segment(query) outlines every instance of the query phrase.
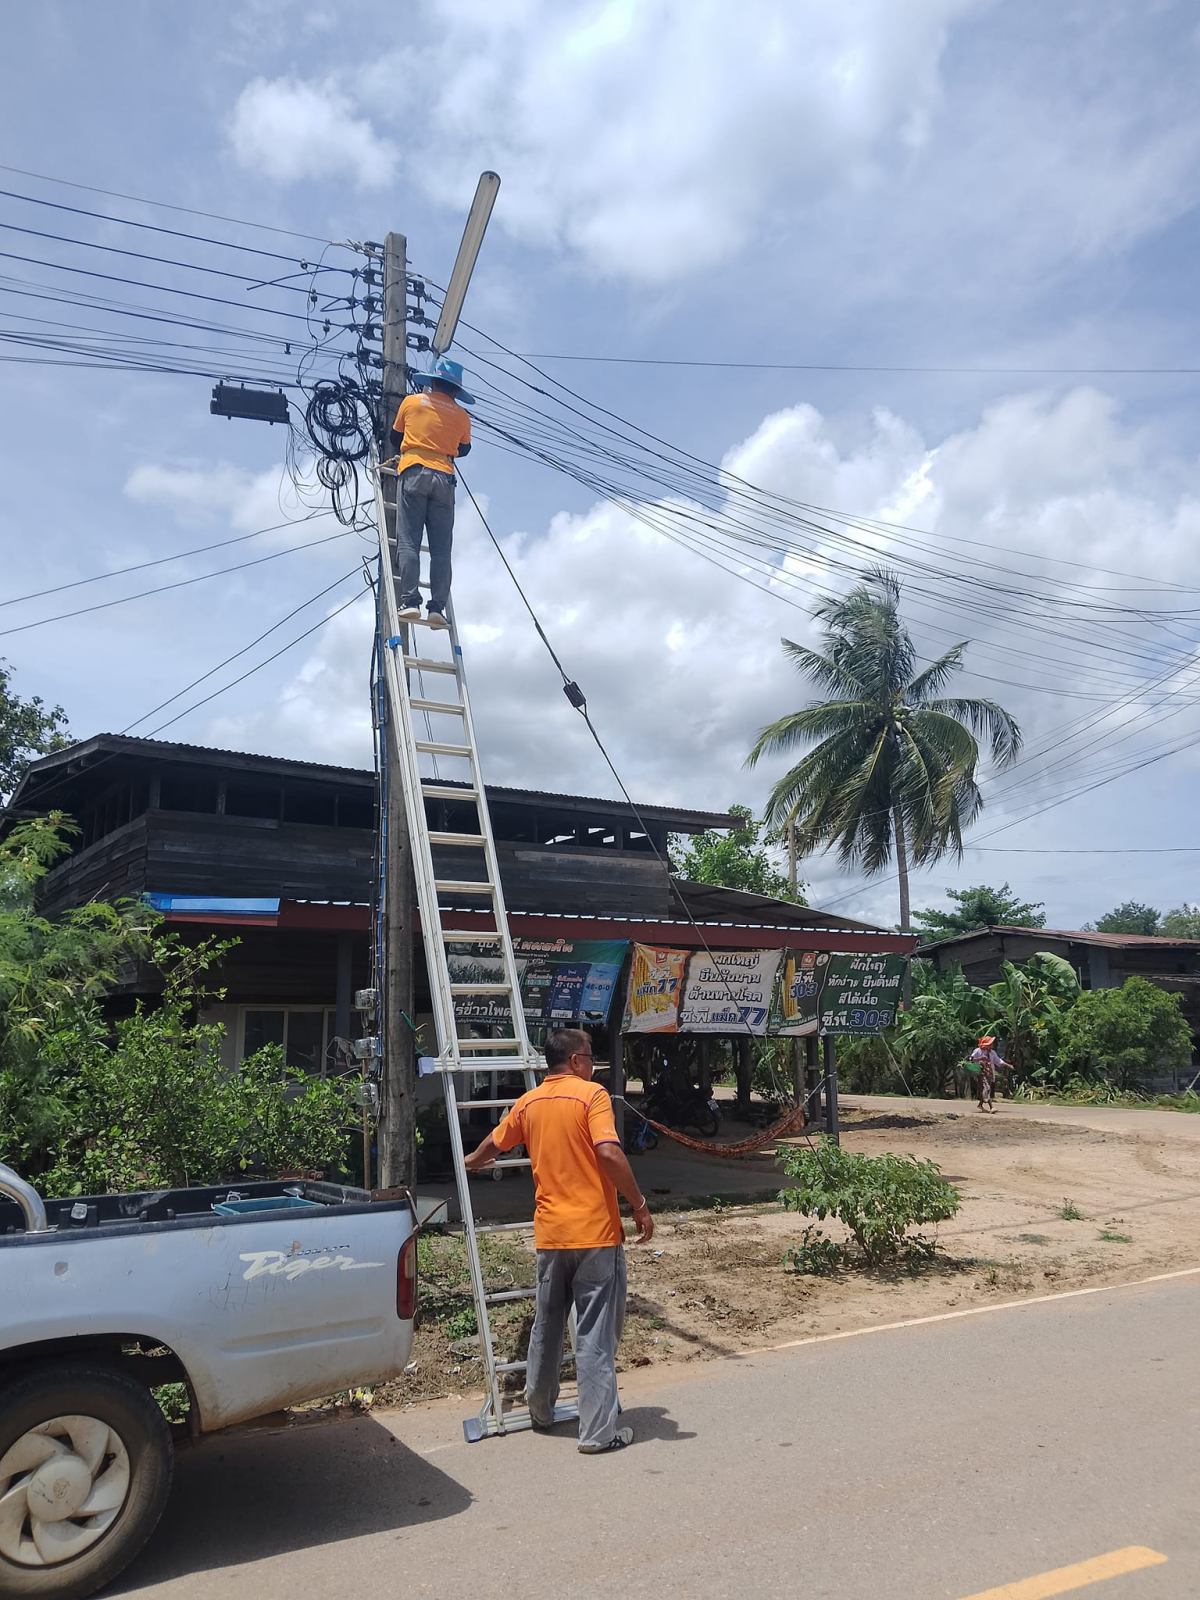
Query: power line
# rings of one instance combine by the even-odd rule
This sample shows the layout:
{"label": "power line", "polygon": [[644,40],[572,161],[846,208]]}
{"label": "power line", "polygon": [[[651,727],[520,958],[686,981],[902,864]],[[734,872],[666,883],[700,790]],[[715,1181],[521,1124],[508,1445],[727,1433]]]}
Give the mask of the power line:
{"label": "power line", "polygon": [[63,179],[0,163],[0,170],[41,181],[167,210],[251,228],[327,245],[338,245],[339,242],[281,227],[240,219],[159,200],[155,200]]}
{"label": "power line", "polygon": [[140,723],[146,721],[253,648],[301,612],[355,575],[359,568],[354,568],[338,577],[329,585],[294,608],[247,644],[205,672],[164,701],[139,717],[122,729],[122,734],[127,735]]}
{"label": "power line", "polygon": [[557,360],[589,363],[689,368],[877,374],[1016,376],[1130,376],[1153,375],[1189,376],[1200,375],[1200,367],[1010,367],[840,364],[836,363],[804,363],[620,356],[558,352],[510,352],[524,360]]}
{"label": "power line", "polygon": [[143,737],[153,738],[169,727],[257,673],[304,640],[323,627],[335,617],[365,596],[363,592],[357,593],[318,622],[298,635],[272,654],[241,675],[157,726]]}
{"label": "power line", "polygon": [[[83,239],[25,227],[0,220],[0,228],[38,238],[129,257],[135,259],[213,275],[246,283],[256,287],[273,287],[307,296],[311,292],[301,286],[279,282],[263,283],[260,276],[240,273],[199,263],[188,262]],[[332,271],[348,271],[352,270],[329,267],[321,270]]]}
{"label": "power line", "polygon": [[65,583],[56,584],[46,589],[0,600],[0,608],[53,594],[57,594],[77,587],[180,560],[196,555],[242,543],[269,533],[308,522],[324,513],[314,510],[305,517],[290,519],[237,537],[173,554]]}
{"label": "power line", "polygon": [[322,539],[286,548],[266,556],[143,591],[41,619],[19,626],[0,630],[0,637],[19,633],[54,622],[72,619],[76,617],[195,584],[214,577],[227,575],[276,560],[299,551],[310,550],[349,536],[350,528]]}

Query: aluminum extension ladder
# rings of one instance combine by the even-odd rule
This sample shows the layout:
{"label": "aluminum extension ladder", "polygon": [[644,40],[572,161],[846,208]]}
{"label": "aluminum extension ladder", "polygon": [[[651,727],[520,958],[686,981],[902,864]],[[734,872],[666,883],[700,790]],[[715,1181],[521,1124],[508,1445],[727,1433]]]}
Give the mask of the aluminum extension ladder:
{"label": "aluminum extension ladder", "polygon": [[[534,1297],[534,1289],[490,1291],[485,1284],[478,1243],[480,1235],[533,1229],[531,1221],[476,1226],[459,1115],[474,1110],[502,1111],[516,1103],[517,1096],[475,1098],[472,1085],[476,1076],[521,1073],[526,1090],[534,1088],[546,1062],[529,1042],[467,690],[462,651],[452,606],[447,609],[448,630],[432,630],[425,618],[400,623],[380,475],[374,475],[380,547],[381,651],[388,717],[393,718],[401,771],[388,776],[403,789],[438,1046],[437,1056],[421,1058],[420,1073],[442,1075],[449,1134],[488,1393],[479,1414],[463,1421],[468,1441],[531,1427],[528,1409],[505,1407],[504,1376],[525,1369],[525,1361],[497,1361],[489,1311],[492,1306]],[[460,1035],[454,1001],[459,997],[491,998],[508,1007],[512,1023],[503,1037],[482,1038]],[[498,969],[493,981],[455,982],[450,976],[447,946],[465,942],[489,954]],[[473,804],[477,818],[476,830],[430,830],[425,801]],[[465,926],[443,928],[439,896],[483,899],[493,915],[494,930],[480,931],[476,913],[458,918]],[[433,858],[434,847],[475,852],[480,865],[468,878],[438,877]],[[456,773],[465,769],[466,788],[422,771],[423,760],[453,763]],[[577,1403],[567,1398],[556,1407],[555,1421],[577,1417]],[[530,1167],[527,1155],[501,1158],[496,1169]],[[452,730],[439,739],[433,733],[433,719]],[[423,719],[426,737],[418,737],[417,718]],[[426,677],[433,679],[437,689],[426,690]]]}

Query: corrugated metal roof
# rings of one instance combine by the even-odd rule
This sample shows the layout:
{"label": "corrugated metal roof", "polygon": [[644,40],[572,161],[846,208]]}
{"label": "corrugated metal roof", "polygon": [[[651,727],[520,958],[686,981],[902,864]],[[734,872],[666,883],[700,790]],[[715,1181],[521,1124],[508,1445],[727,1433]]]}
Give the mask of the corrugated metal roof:
{"label": "corrugated metal roof", "polygon": [[[272,771],[293,770],[337,780],[375,781],[371,769],[349,768],[292,758],[101,732],[32,763],[12,799],[15,803],[38,773],[52,771],[90,754],[158,754],[168,759],[195,760],[211,765],[224,759],[251,763]],[[633,813],[623,798],[585,796],[487,783],[487,793],[514,800],[525,799],[578,807],[580,805],[611,808],[626,816]],[[689,807],[637,803],[637,809],[656,821],[686,820],[689,825],[701,829],[734,827],[736,819],[728,814],[697,810]],[[449,786],[457,786],[456,780],[438,780]]]}
{"label": "corrugated metal roof", "polygon": [[990,928],[975,930],[929,941],[921,947],[922,951],[944,948],[997,934],[1063,940],[1109,948],[1146,947],[1182,947],[1200,949],[1200,940],[1189,940],[1157,935],[1112,933],[1092,930],[1067,930],[1010,925],[996,925]]}

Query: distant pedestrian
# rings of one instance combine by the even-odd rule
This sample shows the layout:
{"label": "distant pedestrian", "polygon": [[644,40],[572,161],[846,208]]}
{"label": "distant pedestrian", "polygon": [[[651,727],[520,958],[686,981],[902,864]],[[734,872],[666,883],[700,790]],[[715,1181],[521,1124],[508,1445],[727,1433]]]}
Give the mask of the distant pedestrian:
{"label": "distant pedestrian", "polygon": [[1000,1068],[1011,1069],[1011,1064],[1004,1060],[994,1049],[995,1036],[984,1036],[979,1038],[978,1046],[971,1054],[971,1061],[979,1064],[980,1080],[978,1106],[979,1110],[995,1111],[994,1098],[996,1071]]}
{"label": "distant pedestrian", "polygon": [[579,1451],[590,1454],[623,1448],[633,1441],[633,1428],[617,1426],[619,1411],[615,1356],[623,1327],[626,1296],[626,1269],[618,1193],[631,1205],[639,1244],[653,1237],[653,1224],[646,1201],[619,1142],[608,1092],[592,1083],[593,1055],[587,1032],[570,1028],[550,1031],[544,1047],[548,1069],[544,1082],[521,1098],[465,1162],[468,1172],[479,1171],[520,1143],[529,1153],[535,1186],[536,1306],[527,1359],[526,1399],[535,1428],[552,1426],[560,1383],[566,1321],[572,1304],[576,1313],[575,1363],[579,1398]]}
{"label": "distant pedestrian", "polygon": [[415,374],[413,382],[429,391],[404,397],[392,428],[399,441],[396,532],[400,621],[417,621],[420,617],[420,557],[423,531],[428,536],[430,593],[427,619],[433,628],[444,628],[452,576],[451,555],[455,505],[455,460],[468,454],[472,445],[470,419],[463,407],[475,403],[462,387],[462,364],[442,356],[428,373]]}

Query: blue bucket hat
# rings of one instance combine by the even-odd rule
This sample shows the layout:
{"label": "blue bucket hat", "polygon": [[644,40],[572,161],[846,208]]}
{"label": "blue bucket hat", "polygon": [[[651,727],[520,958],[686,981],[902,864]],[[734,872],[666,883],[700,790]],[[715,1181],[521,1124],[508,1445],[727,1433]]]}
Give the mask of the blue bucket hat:
{"label": "blue bucket hat", "polygon": [[412,382],[419,386],[426,386],[436,379],[453,385],[457,389],[456,400],[465,405],[474,405],[474,397],[465,392],[462,386],[463,378],[462,364],[443,355],[436,359],[429,372],[413,374]]}

